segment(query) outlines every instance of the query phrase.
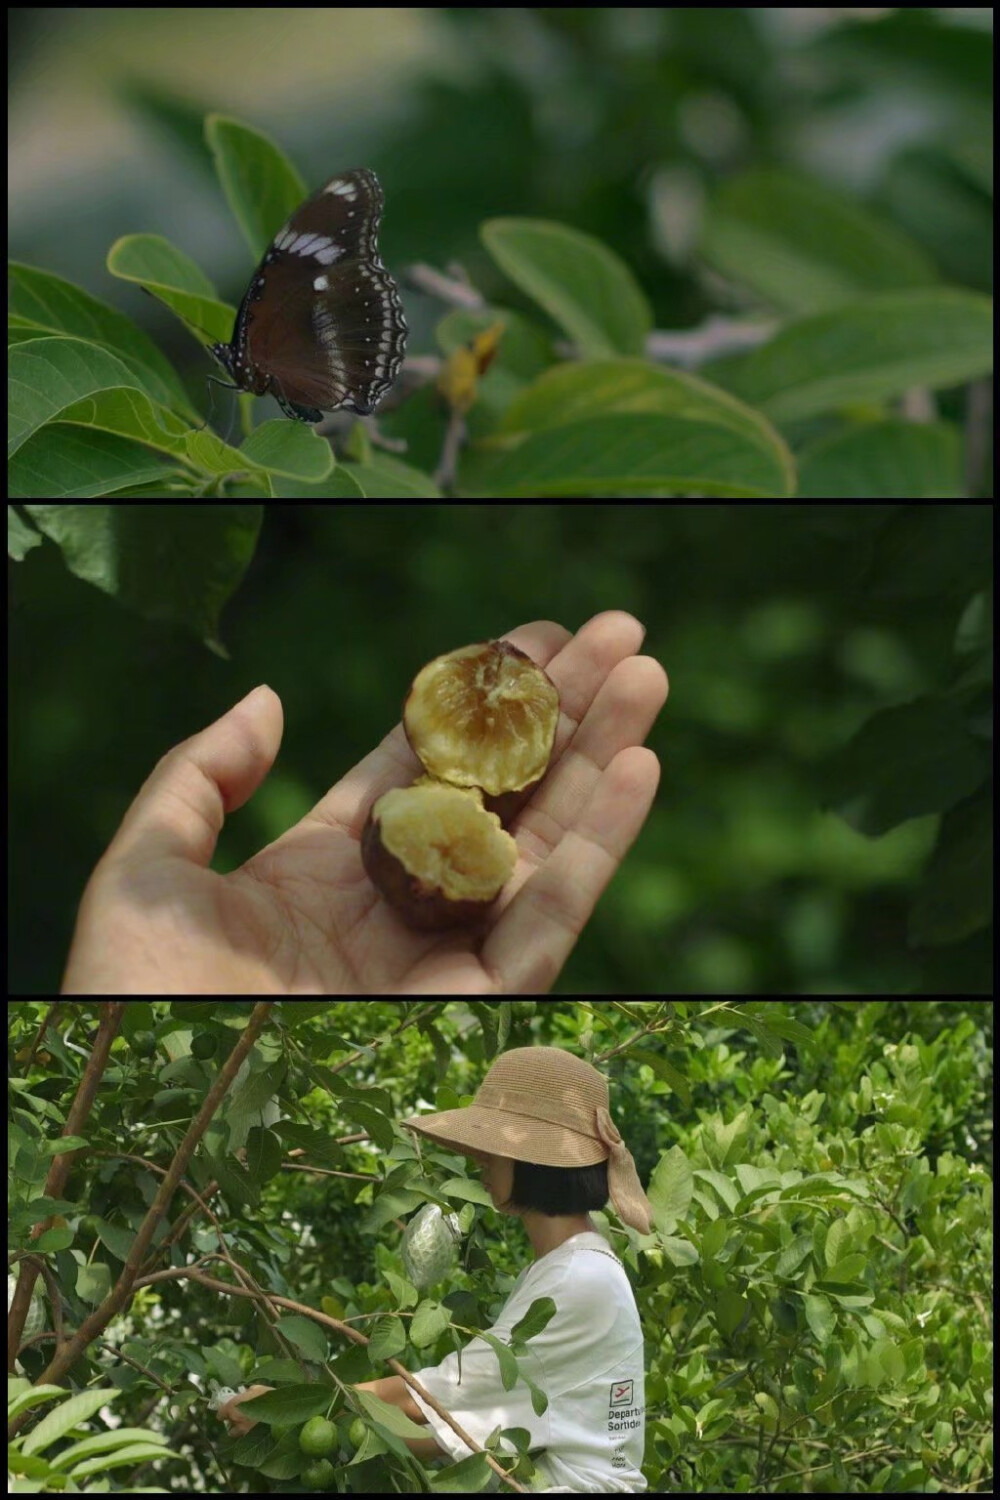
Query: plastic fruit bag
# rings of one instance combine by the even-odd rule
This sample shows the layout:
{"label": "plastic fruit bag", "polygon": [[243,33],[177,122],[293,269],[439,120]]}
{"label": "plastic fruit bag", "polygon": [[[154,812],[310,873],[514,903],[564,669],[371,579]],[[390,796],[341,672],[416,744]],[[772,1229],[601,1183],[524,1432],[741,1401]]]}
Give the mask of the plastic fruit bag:
{"label": "plastic fruit bag", "polygon": [[[42,1302],[42,1286],[39,1279],[34,1285],[22,1332],[22,1339],[27,1340],[44,1329],[46,1325],[46,1312]],[[10,1309],[17,1283],[17,1278],[8,1272],[8,1313]]]}
{"label": "plastic fruit bag", "polygon": [[226,1387],[220,1387],[217,1381],[213,1379],[209,1381],[209,1388],[212,1393],[208,1402],[209,1409],[215,1411],[237,1395],[242,1393],[246,1390],[246,1386],[241,1386],[238,1390]]}
{"label": "plastic fruit bag", "polygon": [[426,1289],[443,1279],[458,1264],[458,1244],[461,1234],[459,1220],[455,1214],[444,1215],[436,1204],[427,1204],[409,1221],[403,1236],[401,1251],[404,1269],[408,1278],[418,1290]]}

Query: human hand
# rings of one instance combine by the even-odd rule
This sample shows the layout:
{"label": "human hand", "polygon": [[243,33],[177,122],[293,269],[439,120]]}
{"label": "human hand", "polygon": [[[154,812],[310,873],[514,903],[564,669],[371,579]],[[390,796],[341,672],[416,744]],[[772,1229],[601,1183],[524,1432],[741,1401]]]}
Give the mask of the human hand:
{"label": "human hand", "polygon": [[241,1404],[273,1389],[268,1385],[256,1384],[231,1399],[218,1408],[217,1415],[219,1419],[229,1425],[231,1436],[242,1437],[257,1423],[255,1419],[237,1409]]}
{"label": "human hand", "polygon": [[242,806],[264,780],[277,754],[282,734],[282,704],[270,687],[258,687],[219,720],[165,754],[141,788],[84,891],[62,986],[63,993],[100,994],[522,994],[548,991],[649,811],[659,779],[658,758],[642,744],[667,696],[667,676],[655,659],[638,655],[645,629],[629,614],[613,610],[593,617],[575,635],[552,621],[535,621],[506,634],[547,670],[561,693],[560,721],[548,774],[510,826],[520,849],[517,868],[479,929],[412,932],[376,892],[361,866],[359,837],[370,806],[388,788],[409,783],[421,770],[399,724],[295,825],[236,870],[223,875],[208,868],[226,815]]}

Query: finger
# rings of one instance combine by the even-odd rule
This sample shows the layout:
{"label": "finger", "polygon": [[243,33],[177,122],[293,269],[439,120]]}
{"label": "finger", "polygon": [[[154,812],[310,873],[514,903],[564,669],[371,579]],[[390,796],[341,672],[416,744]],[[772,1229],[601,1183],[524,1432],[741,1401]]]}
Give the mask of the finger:
{"label": "finger", "polygon": [[573,633],[557,622],[548,620],[539,620],[504,631],[501,638],[508,640],[525,652],[537,663],[546,667],[573,637]]}
{"label": "finger", "polygon": [[617,754],[600,777],[582,815],[540,867],[523,881],[487,938],[482,951],[483,965],[499,977],[500,994],[545,993],[558,975],[599,898],[641,828],[651,806],[659,780],[659,763],[654,753],[643,746],[630,746]]}
{"label": "finger", "polygon": [[232,1430],[238,1432],[242,1429],[247,1430],[249,1425],[246,1419],[238,1409],[237,1402],[240,1398],[233,1398],[218,1409],[217,1417]]}
{"label": "finger", "polygon": [[[635,617],[624,611],[610,610],[591,617],[574,636],[568,637],[559,651],[547,664],[547,671],[560,693],[560,712],[547,781],[542,786],[550,785],[567,749],[574,740],[580,725],[609,674],[640,649],[646,629]],[[535,805],[539,792],[530,788],[525,794],[511,797],[504,816],[506,822],[522,826],[522,814],[526,804]]]}
{"label": "finger", "polygon": [[648,656],[632,656],[618,663],[601,685],[573,740],[570,750],[575,757],[582,758],[603,769],[620,749],[644,742],[668,696],[669,684],[666,672],[655,658]]}
{"label": "finger", "polygon": [[280,744],[283,720],[280,700],[271,688],[262,684],[211,725],[173,748],[163,756],[134,799],[104,858],[127,858],[139,853],[148,858],[178,856],[208,866],[226,813],[241,807],[261,783],[271,767]]}
{"label": "finger", "polygon": [[601,685],[619,662],[634,655],[640,650],[645,634],[645,627],[633,616],[625,611],[611,610],[592,616],[548,663],[547,669],[560,692],[561,713],[572,722],[562,726],[564,741],[584,717]]}
{"label": "finger", "polygon": [[669,687],[665,671],[653,657],[634,656],[618,662],[600,687],[584,718],[556,766],[533,797],[517,824],[519,851],[539,864],[573,825],[604,770],[621,750],[644,742],[665,702]]}

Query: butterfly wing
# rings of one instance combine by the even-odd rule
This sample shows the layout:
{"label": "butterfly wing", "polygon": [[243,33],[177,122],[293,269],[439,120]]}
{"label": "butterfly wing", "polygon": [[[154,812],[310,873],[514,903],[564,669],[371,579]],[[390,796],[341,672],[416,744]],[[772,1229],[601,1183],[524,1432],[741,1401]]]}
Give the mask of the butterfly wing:
{"label": "butterfly wing", "polygon": [[376,246],[384,196],[376,176],[365,168],[336,176],[296,211],[275,237],[252,282],[237,319],[234,364],[244,366],[258,394],[270,389],[285,406],[334,410],[346,407],[364,415],[373,411],[396,378],[403,359],[407,329],[397,286],[382,263]]}

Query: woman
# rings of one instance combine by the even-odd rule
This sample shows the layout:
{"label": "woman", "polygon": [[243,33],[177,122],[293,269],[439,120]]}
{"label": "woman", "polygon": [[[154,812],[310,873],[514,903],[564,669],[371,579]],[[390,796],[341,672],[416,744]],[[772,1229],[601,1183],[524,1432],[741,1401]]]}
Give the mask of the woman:
{"label": "woman", "polygon": [[[494,1348],[480,1336],[433,1367],[414,1373],[421,1385],[481,1446],[496,1429],[526,1428],[537,1473],[536,1488],[582,1493],[643,1491],[647,1486],[641,1471],[645,1421],[643,1338],[634,1297],[624,1268],[587,1216],[611,1199],[621,1220],[646,1235],[652,1226],[652,1209],[640,1185],[632,1158],[610,1118],[608,1082],[594,1067],[560,1048],[530,1047],[504,1052],[489,1070],[472,1106],[408,1119],[403,1124],[422,1137],[477,1160],[497,1211],[523,1220],[535,1260],[521,1272],[490,1334],[505,1344],[534,1301],[551,1297],[556,1310],[544,1328],[531,1337],[518,1361],[534,1387],[544,1390],[549,1402],[541,1416],[532,1407],[532,1388],[521,1378],[507,1391]],[[435,1446],[457,1462],[472,1451],[421,1397],[395,1376],[366,1385],[428,1426],[427,1457]]]}

